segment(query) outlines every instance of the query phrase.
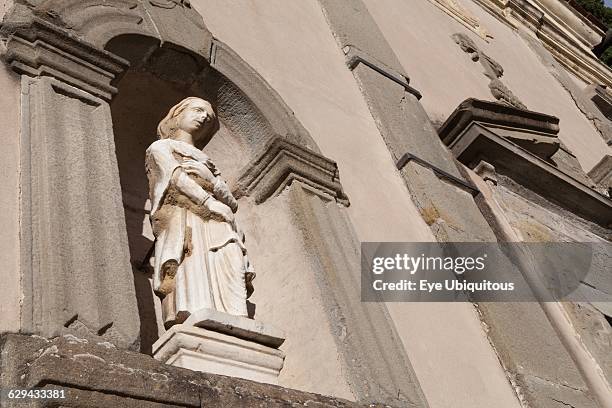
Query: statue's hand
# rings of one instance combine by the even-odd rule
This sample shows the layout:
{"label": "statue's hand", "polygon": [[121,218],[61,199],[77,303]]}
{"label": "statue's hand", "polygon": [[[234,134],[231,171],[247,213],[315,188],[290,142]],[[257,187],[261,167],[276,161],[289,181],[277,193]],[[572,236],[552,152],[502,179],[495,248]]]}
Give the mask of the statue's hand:
{"label": "statue's hand", "polygon": [[232,212],[236,212],[238,208],[238,204],[226,183],[221,179],[217,178],[213,188],[213,193],[216,198],[231,208]]}
{"label": "statue's hand", "polygon": [[203,203],[210,212],[219,216],[225,221],[234,226],[235,220],[234,215],[231,209],[226,205],[214,199],[208,199]]}
{"label": "statue's hand", "polygon": [[215,178],[213,174],[209,168],[204,164],[196,160],[191,159],[187,159],[180,165],[188,174],[197,176],[209,182],[213,183]]}

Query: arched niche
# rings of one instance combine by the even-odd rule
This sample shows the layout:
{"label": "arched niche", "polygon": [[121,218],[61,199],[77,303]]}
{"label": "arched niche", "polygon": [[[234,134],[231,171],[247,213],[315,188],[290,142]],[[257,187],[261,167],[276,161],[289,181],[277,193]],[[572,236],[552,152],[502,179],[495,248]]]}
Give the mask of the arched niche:
{"label": "arched niche", "polygon": [[[141,234],[147,223],[143,216],[147,192],[143,161],[144,151],[155,138],[155,127],[168,108],[184,97],[194,95],[209,99],[218,111],[221,127],[208,148],[227,179],[242,179],[240,195],[250,194],[249,170],[273,144],[279,154],[278,140],[316,156],[319,151],[313,140],[282,100],[250,66],[224,44],[213,38],[197,12],[184,0],[36,0],[27,2],[17,2],[1,23],[0,34],[6,41],[6,50],[2,56],[5,63],[22,75],[24,86],[23,111],[31,117],[23,122],[27,124],[23,162],[30,167],[32,180],[25,179],[24,191],[31,192],[32,209],[24,207],[24,237],[32,236],[33,246],[23,249],[26,257],[58,257],[48,265],[32,261],[24,272],[26,285],[32,288],[25,296],[22,324],[26,331],[52,336],[67,328],[79,327],[98,335],[106,335],[122,346],[138,348],[139,324],[135,321],[131,269],[140,267],[151,241]],[[65,174],[56,174],[59,168],[92,189],[97,184],[107,187],[86,197],[78,190],[65,193],[45,188],[65,180]],[[269,188],[290,183],[290,174],[309,172],[281,159],[282,171],[267,172],[276,180],[264,183]],[[41,145],[59,146],[60,141],[67,145],[84,145],[71,161],[88,164],[77,170],[69,167],[61,152],[41,149]],[[324,174],[335,193],[341,193],[334,162],[324,159]],[[74,232],[45,230],[45,225],[81,218]],[[67,243],[65,250],[58,251],[44,245],[43,240]],[[140,316],[151,321],[150,307],[140,302],[138,306]],[[78,272],[71,273],[81,259],[71,257],[75,253],[89,254]],[[59,281],[56,290],[42,291],[36,287]],[[71,292],[71,286],[87,289],[87,295]],[[115,254],[113,262],[109,263],[104,254]],[[57,110],[57,115],[47,114],[50,106]],[[78,127],[68,113],[78,116]],[[100,152],[112,154],[99,161]],[[99,145],[96,154],[87,146]],[[106,292],[114,287],[112,298]],[[49,212],[50,204],[58,208]]]}
{"label": "arched niche", "polygon": [[[234,185],[257,160],[267,145],[281,139],[306,149],[314,144],[277,95],[243,62],[222,44],[213,43],[213,56],[232,67],[231,74],[247,88],[246,92],[212,65],[202,56],[175,44],[160,44],[153,38],[139,34],[124,34],[111,39],[105,46],[106,50],[129,61],[130,66],[114,84],[118,92],[110,103],[114,137],[128,240],[138,302],[141,330],[141,350],[148,353],[160,330],[158,301],[152,294],[149,283],[150,273],[147,263],[153,243],[148,216],[148,184],[144,171],[145,150],[156,138],[156,126],[171,107],[187,96],[198,96],[210,101],[216,109],[221,127],[204,149],[222,172],[224,178]],[[247,91],[261,99],[259,106],[247,95]]]}

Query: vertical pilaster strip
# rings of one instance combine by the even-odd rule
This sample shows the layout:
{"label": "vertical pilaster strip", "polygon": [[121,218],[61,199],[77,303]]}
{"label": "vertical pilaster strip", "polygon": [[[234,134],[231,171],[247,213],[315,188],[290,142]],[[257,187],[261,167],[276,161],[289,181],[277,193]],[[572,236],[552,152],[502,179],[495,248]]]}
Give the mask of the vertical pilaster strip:
{"label": "vertical pilaster strip", "polygon": [[32,79],[23,77],[23,105],[24,119],[22,161],[24,171],[22,179],[22,229],[24,269],[23,331],[50,337],[59,335],[67,328],[102,336],[122,347],[136,346],[139,336],[139,322],[129,256],[112,128],[108,103],[87,93],[48,77]]}
{"label": "vertical pilaster strip", "polygon": [[127,67],[127,61],[83,41],[54,25],[30,14],[28,24],[2,24],[7,34],[4,62],[21,76],[22,85],[20,235],[22,267],[20,271],[23,291],[20,331],[48,337],[57,336],[66,331],[101,336],[120,347],[139,348],[139,320],[125,225],[109,101],[117,91],[112,83]]}
{"label": "vertical pilaster strip", "polygon": [[325,304],[336,343],[341,355],[348,383],[359,402],[382,403],[400,407],[428,407],[427,403],[412,367],[384,303],[380,302],[361,302],[360,285],[359,242],[346,213],[334,200],[327,201],[302,182],[294,181],[289,188],[289,200],[295,224],[300,229],[305,248],[308,252],[316,255],[313,265]]}
{"label": "vertical pilaster strip", "polygon": [[342,371],[353,395],[360,402],[383,403],[399,407],[428,407],[400,338],[389,315],[386,305],[381,302],[361,302],[360,277],[360,243],[344,207],[350,203],[342,188],[336,163],[317,152],[277,137],[261,149],[260,153],[244,169],[244,173],[237,179],[237,196],[250,195],[256,203],[262,203],[280,194],[287,194],[292,222],[299,230],[304,252],[309,254],[309,269],[313,271],[342,366]]}
{"label": "vertical pilaster strip", "polygon": [[[409,80],[396,56],[364,4],[361,0],[349,0],[340,2],[332,0],[319,0],[332,32],[347,59],[347,64],[355,76],[373,117],[394,161],[398,162],[406,152],[420,159],[409,162],[400,170],[405,183],[423,217],[439,241],[495,241],[495,237],[474,203],[470,192],[461,189],[441,178],[423,163],[427,163],[459,179],[464,179],[454,162],[452,155],[442,144],[427,114],[418,99],[420,95],[408,86],[390,78],[404,78],[407,85]],[[371,63],[354,63],[356,53]],[[381,75],[381,70],[390,71],[390,75]],[[379,69],[374,69],[375,64]]]}
{"label": "vertical pilaster strip", "polygon": [[[402,77],[409,82],[398,59],[362,0],[319,0],[331,30],[340,48],[347,58],[347,65],[352,71],[372,115],[393,159],[397,163],[404,154],[419,158],[399,167],[403,180],[423,218],[432,230],[438,241],[457,242],[469,242],[473,241],[496,242],[498,238],[480,209],[470,191],[448,182],[449,177],[439,177],[442,171],[465,182],[466,178],[455,162],[450,151],[443,146],[435,129],[423,107],[418,100],[419,93],[391,78]],[[488,335],[507,373],[509,379],[518,390],[528,390],[529,402],[535,407],[551,407],[556,399],[562,400],[566,392],[577,392],[583,398],[582,391],[570,391],[563,384],[583,384],[578,371],[554,333],[554,329],[538,305],[521,303],[480,303],[479,308],[482,318],[490,328]],[[565,364],[563,373],[551,372],[545,364],[535,363],[531,354],[536,348],[540,354],[545,351],[554,355]],[[379,66],[374,70],[371,64],[354,64],[352,56],[355,52]],[[380,70],[390,70],[392,75],[382,75]]]}

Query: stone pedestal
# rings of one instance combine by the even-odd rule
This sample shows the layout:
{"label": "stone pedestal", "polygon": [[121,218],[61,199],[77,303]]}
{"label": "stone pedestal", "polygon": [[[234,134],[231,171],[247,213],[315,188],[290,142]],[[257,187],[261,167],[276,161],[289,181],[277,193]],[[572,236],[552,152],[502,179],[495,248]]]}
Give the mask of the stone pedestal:
{"label": "stone pedestal", "polygon": [[250,319],[230,315],[212,310],[206,309],[193,314],[184,323],[171,327],[153,346],[153,354],[156,359],[167,364],[192,370],[242,378],[264,383],[277,384],[277,379],[284,362],[284,353],[277,348],[285,341],[283,333],[271,327]]}

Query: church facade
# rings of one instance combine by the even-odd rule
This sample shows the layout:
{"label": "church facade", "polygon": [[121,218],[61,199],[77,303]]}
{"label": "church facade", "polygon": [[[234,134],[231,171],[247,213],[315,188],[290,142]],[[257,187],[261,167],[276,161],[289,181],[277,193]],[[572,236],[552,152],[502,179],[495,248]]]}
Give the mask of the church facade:
{"label": "church facade", "polygon": [[[525,262],[515,265],[517,280],[535,294],[535,301],[489,302],[476,297],[460,302],[372,302],[362,300],[361,242],[592,243],[612,248],[612,71],[590,51],[606,36],[602,24],[570,1],[554,0],[0,0],[0,117],[2,121],[0,243],[0,389],[64,390],[67,399],[30,399],[31,406],[267,406],[528,407],[612,407],[612,274],[607,249],[596,258],[605,267],[579,282],[586,299],[560,302],[540,299]],[[183,99],[196,96],[216,124],[199,161],[209,165],[212,201],[223,195],[232,209],[223,244],[207,244],[207,254],[232,241],[246,277],[241,290],[249,295],[242,320],[214,315],[168,318],[169,293],[155,275],[179,276],[188,267],[179,260],[172,272],[162,272],[160,243],[174,221],[154,217],[170,194],[151,200],[156,185],[168,185],[176,164],[164,184],[151,175],[150,147],[158,139],[158,125]],[[218,367],[207,374],[196,368],[204,336]],[[209,227],[182,223],[181,244]],[[185,259],[197,251],[197,245],[179,249]],[[21,402],[2,394],[0,402],[13,407]],[[171,158],[200,155],[181,152],[177,143]]]}

